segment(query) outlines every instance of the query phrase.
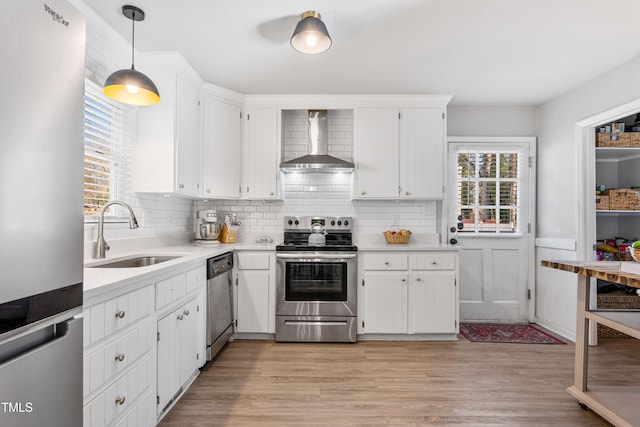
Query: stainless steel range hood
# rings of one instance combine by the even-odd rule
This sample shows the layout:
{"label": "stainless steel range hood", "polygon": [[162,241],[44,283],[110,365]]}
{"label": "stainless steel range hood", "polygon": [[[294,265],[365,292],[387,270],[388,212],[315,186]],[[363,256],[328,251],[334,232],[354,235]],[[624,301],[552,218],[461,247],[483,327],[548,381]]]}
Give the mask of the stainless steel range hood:
{"label": "stainless steel range hood", "polygon": [[311,172],[352,172],[354,169],[354,164],[350,162],[328,155],[328,123],[326,110],[309,110],[308,113],[310,149],[309,154],[284,162],[280,164],[280,169],[284,172],[306,171]]}

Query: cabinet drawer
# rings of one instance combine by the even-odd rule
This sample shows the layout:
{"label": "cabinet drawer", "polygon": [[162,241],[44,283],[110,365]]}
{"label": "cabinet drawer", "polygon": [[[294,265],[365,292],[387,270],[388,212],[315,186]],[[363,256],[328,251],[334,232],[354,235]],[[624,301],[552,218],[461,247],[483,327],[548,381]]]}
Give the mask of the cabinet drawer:
{"label": "cabinet drawer", "polygon": [[456,254],[452,253],[434,252],[429,252],[425,253],[409,255],[411,268],[413,270],[453,270],[456,266],[455,262],[456,258]]}
{"label": "cabinet drawer", "polygon": [[151,313],[154,305],[154,287],[150,285],[139,289],[85,309],[85,325],[89,324],[84,336],[84,345],[85,347],[111,335],[119,330]]}
{"label": "cabinet drawer", "polygon": [[407,255],[403,254],[394,254],[388,253],[374,254],[372,253],[363,255],[363,265],[365,270],[405,270],[408,268]]}
{"label": "cabinet drawer", "polygon": [[153,332],[151,329],[151,321],[146,321],[127,333],[123,334],[85,357],[84,362],[85,377],[84,380],[84,396],[87,396],[114,378],[151,349],[153,336]]}
{"label": "cabinet drawer", "polygon": [[268,270],[270,267],[271,253],[248,253],[238,252],[237,255],[237,268],[241,270]]}
{"label": "cabinet drawer", "polygon": [[204,264],[203,266],[190,270],[185,273],[186,277],[186,293],[188,294],[204,286],[206,281],[206,267]]}
{"label": "cabinet drawer", "polygon": [[186,287],[186,277],[185,273],[182,273],[163,280],[156,283],[156,310],[168,304],[179,299],[185,295]]}
{"label": "cabinet drawer", "polygon": [[137,399],[149,390],[152,382],[153,368],[152,357],[148,355],[114,383],[107,389],[88,404],[88,410],[85,406],[84,415],[85,420],[89,419],[90,423],[88,427],[103,427],[109,425],[135,405]]}

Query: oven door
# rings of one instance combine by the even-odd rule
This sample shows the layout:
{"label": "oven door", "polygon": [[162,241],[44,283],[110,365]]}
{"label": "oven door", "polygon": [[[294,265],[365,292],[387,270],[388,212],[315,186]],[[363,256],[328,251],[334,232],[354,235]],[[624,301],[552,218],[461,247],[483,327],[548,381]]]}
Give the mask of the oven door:
{"label": "oven door", "polygon": [[296,252],[294,253],[280,253],[276,254],[277,264],[276,278],[277,284],[276,315],[301,316],[356,316],[357,309],[356,286],[356,254],[340,252]]}

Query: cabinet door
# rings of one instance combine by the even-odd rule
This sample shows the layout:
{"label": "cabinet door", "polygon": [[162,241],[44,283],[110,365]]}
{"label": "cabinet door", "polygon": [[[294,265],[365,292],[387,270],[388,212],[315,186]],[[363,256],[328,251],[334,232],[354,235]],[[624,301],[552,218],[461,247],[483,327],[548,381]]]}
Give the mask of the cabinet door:
{"label": "cabinet door", "polygon": [[181,367],[180,384],[184,384],[198,368],[200,365],[200,360],[202,356],[199,346],[200,342],[198,334],[199,330],[198,325],[199,307],[198,300],[194,299],[188,303],[179,310],[182,316],[180,327],[181,336],[180,349],[180,363]]}
{"label": "cabinet door", "polygon": [[365,285],[359,289],[364,293],[364,316],[363,320],[365,333],[407,333],[407,300],[408,296],[407,273],[364,272]]}
{"label": "cabinet door", "polygon": [[270,313],[269,309],[270,281],[271,272],[262,270],[239,270],[237,278],[237,332],[262,333],[269,333],[269,319]]}
{"label": "cabinet door", "polygon": [[179,317],[182,312],[180,309],[169,314],[158,321],[157,364],[157,384],[158,406],[158,414],[162,411],[181,386],[181,382],[180,341],[181,322]]}
{"label": "cabinet door", "polygon": [[405,198],[443,198],[445,151],[444,109],[440,107],[429,108],[403,109],[401,114],[399,151],[400,197]]}
{"label": "cabinet door", "polygon": [[240,106],[217,98],[208,94],[203,94],[203,196],[215,198],[240,198],[240,175],[241,169],[240,160],[241,122],[240,116],[241,112]]}
{"label": "cabinet door", "polygon": [[457,329],[455,271],[435,271],[433,272],[412,272],[409,293],[410,300],[409,315],[409,333],[455,333]]}
{"label": "cabinet door", "polygon": [[277,199],[277,179],[279,172],[277,149],[279,139],[277,130],[278,116],[278,110],[274,108],[267,109],[252,109],[247,111],[246,129],[245,166],[245,176],[244,189],[246,197],[250,199]]}
{"label": "cabinet door", "polygon": [[178,74],[177,91],[177,113],[176,160],[175,164],[176,170],[176,192],[187,195],[198,196],[200,192],[199,183],[200,179],[201,149],[199,130],[199,97],[200,87],[185,76]]}
{"label": "cabinet door", "polygon": [[354,140],[354,156],[356,167],[354,189],[354,198],[362,199],[371,198],[398,198],[398,164],[399,110],[395,108],[362,108],[356,110]]}

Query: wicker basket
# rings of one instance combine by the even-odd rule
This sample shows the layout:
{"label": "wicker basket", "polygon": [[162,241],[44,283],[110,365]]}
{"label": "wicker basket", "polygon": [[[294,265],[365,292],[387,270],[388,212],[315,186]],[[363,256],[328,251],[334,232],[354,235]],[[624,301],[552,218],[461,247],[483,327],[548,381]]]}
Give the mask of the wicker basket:
{"label": "wicker basket", "polygon": [[640,132],[623,132],[621,133],[596,133],[596,147],[629,147],[636,148],[640,147]]}
{"label": "wicker basket", "polygon": [[610,205],[609,196],[607,195],[596,195],[596,210],[608,210],[610,209]]}
{"label": "wicker basket", "polygon": [[[640,309],[640,296],[631,295],[627,294],[623,291],[616,291],[606,294],[599,294],[597,297],[597,305],[599,309],[626,310],[635,310]],[[628,335],[608,327],[604,325],[598,324],[597,331],[598,329],[598,337],[628,337]]]}
{"label": "wicker basket", "polygon": [[398,233],[394,234],[393,235],[391,231],[387,231],[383,232],[386,242],[390,244],[407,244],[410,240],[411,236],[411,232],[409,231],[408,230],[407,234],[402,234]]}
{"label": "wicker basket", "polygon": [[640,209],[640,197],[634,189],[611,189],[604,191],[603,195],[609,196],[609,210],[636,210]]}

